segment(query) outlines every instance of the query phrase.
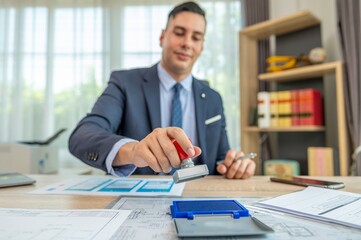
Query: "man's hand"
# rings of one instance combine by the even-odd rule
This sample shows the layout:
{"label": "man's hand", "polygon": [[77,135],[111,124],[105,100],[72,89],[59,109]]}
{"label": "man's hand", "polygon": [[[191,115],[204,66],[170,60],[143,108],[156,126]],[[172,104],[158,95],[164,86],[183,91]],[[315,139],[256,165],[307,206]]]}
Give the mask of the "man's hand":
{"label": "man's hand", "polygon": [[224,176],[229,179],[245,179],[250,177],[254,175],[256,166],[254,162],[250,159],[246,159],[235,161],[233,160],[240,156],[244,155],[242,152],[233,150],[229,150],[226,155],[224,162],[218,165],[217,167],[217,171]]}
{"label": "man's hand", "polygon": [[156,172],[160,172],[169,173],[172,169],[172,167],[178,167],[181,163],[176,148],[172,142],[172,138],[176,140],[182,148],[188,155],[188,157],[193,158],[198,156],[202,153],[200,147],[193,146],[191,142],[185,133],[181,128],[173,127],[169,127],[167,128],[158,128],[154,130],[142,140],[139,142],[133,142],[125,144],[119,151],[113,164],[113,166],[117,166],[129,164],[133,164],[138,167],[144,167],[148,166]]}

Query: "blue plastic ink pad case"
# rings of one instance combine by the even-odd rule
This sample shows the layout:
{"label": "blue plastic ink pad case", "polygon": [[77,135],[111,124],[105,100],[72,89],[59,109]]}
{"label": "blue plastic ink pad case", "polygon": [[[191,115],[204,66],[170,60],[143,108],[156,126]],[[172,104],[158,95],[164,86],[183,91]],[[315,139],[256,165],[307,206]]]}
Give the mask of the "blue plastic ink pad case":
{"label": "blue plastic ink pad case", "polygon": [[250,217],[249,211],[242,205],[238,201],[234,200],[185,200],[181,201],[173,201],[173,203],[170,207],[172,218],[186,218],[190,220],[194,219],[194,215],[232,215],[234,219],[238,219],[241,217]]}

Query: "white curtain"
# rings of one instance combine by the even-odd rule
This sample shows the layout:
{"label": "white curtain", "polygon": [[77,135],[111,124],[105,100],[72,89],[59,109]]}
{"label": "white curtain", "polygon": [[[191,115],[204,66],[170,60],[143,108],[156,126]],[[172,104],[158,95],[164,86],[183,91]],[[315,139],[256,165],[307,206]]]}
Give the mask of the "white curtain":
{"label": "white curtain", "polygon": [[[168,13],[174,5],[182,1],[115,0],[111,1],[90,0],[0,0],[0,142],[13,142],[29,140],[44,140],[60,128],[67,128],[67,131],[52,143],[61,149],[62,166],[80,165],[80,161],[74,161],[67,150],[67,139],[78,121],[90,110],[94,102],[106,85],[111,71],[117,69],[151,66],[160,60],[159,36],[166,23]],[[232,147],[239,150],[239,103],[238,32],[242,27],[241,1],[222,0],[197,1],[207,12],[207,27],[205,49],[195,67],[193,72],[196,77],[209,80],[211,86],[220,92],[223,98],[226,114],[229,139]]]}

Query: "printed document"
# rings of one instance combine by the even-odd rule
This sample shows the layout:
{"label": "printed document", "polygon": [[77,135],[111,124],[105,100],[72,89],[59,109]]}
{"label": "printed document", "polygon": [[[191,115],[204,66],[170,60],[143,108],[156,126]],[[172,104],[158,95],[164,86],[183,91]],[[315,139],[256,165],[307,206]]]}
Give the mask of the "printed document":
{"label": "printed document", "polygon": [[356,228],[361,229],[361,195],[359,194],[336,190],[313,187],[307,187],[306,189],[296,192],[284,195],[257,203],[257,206],[261,207],[289,213],[301,216],[324,221],[336,223]]}
{"label": "printed document", "polygon": [[68,180],[49,185],[45,187],[37,189],[31,192],[37,194],[65,194],[88,195],[101,195],[124,196],[181,196],[185,185],[184,183],[175,184],[173,180],[169,179],[146,179],[124,178],[108,178],[94,177],[92,178],[80,178]]}
{"label": "printed document", "polygon": [[[169,207],[174,200],[181,200],[178,198],[157,198],[121,197],[117,202],[113,203],[109,206],[113,209],[132,210],[132,212],[111,238],[113,240],[158,240],[162,239],[171,240],[177,239],[176,229],[171,216]],[[330,224],[325,222],[316,221],[309,219],[300,218],[289,214],[277,212],[270,210],[252,206],[255,203],[265,198],[235,198],[250,210],[251,215],[275,230],[273,234],[262,235],[258,237],[252,236],[252,240],[260,239],[279,240],[316,240],[325,239],[329,240],[356,239],[360,239],[361,234],[361,230],[356,229],[339,225]],[[218,239],[231,240],[240,239],[240,240],[249,239],[244,237],[236,238],[227,238],[216,238]],[[204,199],[202,198],[191,198],[194,199]]]}
{"label": "printed document", "polygon": [[130,210],[106,210],[102,209],[90,210],[54,210],[32,209],[10,209],[0,208],[0,239],[5,239],[20,240],[27,239],[46,240],[50,239],[55,240],[87,240],[91,239],[98,240],[109,239],[117,230],[131,212]]}

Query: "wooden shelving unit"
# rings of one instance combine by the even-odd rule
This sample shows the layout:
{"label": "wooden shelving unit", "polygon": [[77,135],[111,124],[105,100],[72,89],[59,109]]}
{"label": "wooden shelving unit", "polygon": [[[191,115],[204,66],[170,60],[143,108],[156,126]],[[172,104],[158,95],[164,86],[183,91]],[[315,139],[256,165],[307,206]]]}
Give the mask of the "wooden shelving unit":
{"label": "wooden shelving unit", "polygon": [[[342,62],[332,62],[316,65],[306,66],[280,72],[258,74],[257,64],[258,48],[258,41],[262,39],[266,39],[274,35],[280,35],[320,24],[319,20],[308,11],[301,11],[290,16],[263,22],[246,28],[241,31],[239,36],[240,42],[240,81],[241,141],[241,148],[248,152],[260,152],[259,145],[260,133],[265,132],[325,132],[327,128],[316,126],[306,127],[302,126],[283,128],[260,128],[247,125],[252,111],[257,105],[257,94],[259,81],[285,82],[296,81],[317,77],[321,77],[327,74],[334,74],[336,83],[336,98],[337,112],[334,113],[337,120],[338,150],[339,156],[340,176],[348,176],[349,157],[345,114],[342,75],[343,77],[342,66]],[[260,174],[260,166],[258,164],[257,173]],[[255,163],[260,163],[257,158]]]}
{"label": "wooden shelving unit", "polygon": [[[337,72],[340,67],[342,72],[342,63],[340,62],[330,62],[328,63],[320,64],[301,67],[280,72],[269,73],[265,73],[258,75],[258,80],[269,81],[279,82],[286,81],[296,81],[311,78],[317,77],[321,77],[326,74],[331,73],[336,73],[336,70]],[[341,79],[338,81],[342,81],[342,77]]]}
{"label": "wooden shelving unit", "polygon": [[305,126],[287,127],[278,127],[266,128],[262,128],[250,126],[251,127],[245,127],[244,130],[246,132],[288,132],[312,132],[325,131],[325,128],[321,126]]}

